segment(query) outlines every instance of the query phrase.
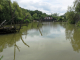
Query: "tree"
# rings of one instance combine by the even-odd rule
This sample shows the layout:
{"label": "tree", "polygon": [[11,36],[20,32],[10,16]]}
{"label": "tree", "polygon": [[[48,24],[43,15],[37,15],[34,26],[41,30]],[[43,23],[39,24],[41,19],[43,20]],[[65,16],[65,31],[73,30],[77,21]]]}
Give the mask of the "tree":
{"label": "tree", "polygon": [[74,4],[74,8],[76,12],[80,12],[80,0],[75,0]]}
{"label": "tree", "polygon": [[[7,20],[7,23],[13,16],[13,12],[15,17],[16,16],[14,19],[14,23],[16,23],[16,21],[20,21],[24,19],[22,18],[26,18],[24,17],[28,15],[27,19],[25,19],[25,21],[29,21],[29,22],[34,19],[37,20],[38,20],[47,16],[49,16],[45,13],[41,13],[43,12],[37,10],[33,11],[25,9],[20,7],[16,1],[12,1],[14,2],[12,4],[11,0],[0,0],[0,23],[5,20]],[[10,20],[9,25],[11,22]],[[10,1],[10,5],[9,3]],[[14,9],[16,8],[16,10]],[[15,14],[14,12],[15,10]],[[18,7],[16,7],[16,6],[17,6]]]}
{"label": "tree", "polygon": [[73,24],[77,23],[80,19],[80,0],[75,0],[74,5],[73,7],[68,7],[68,11],[66,13],[66,17],[68,20],[68,22]]}
{"label": "tree", "polygon": [[35,13],[34,15],[33,13],[33,18],[36,19],[37,17],[37,13]]}
{"label": "tree", "polygon": [[59,14],[57,13],[55,13],[50,15],[54,16],[59,16]]}
{"label": "tree", "polygon": [[59,16],[57,20],[60,21],[64,20],[62,18],[62,17]]}
{"label": "tree", "polygon": [[30,22],[32,19],[32,17],[30,13],[28,12],[27,11],[26,16],[28,15],[27,19],[23,22],[27,22],[25,21]]}
{"label": "tree", "polygon": [[66,13],[66,17],[69,23],[75,24],[76,16],[75,17],[76,13],[73,12],[75,11],[69,11]]}

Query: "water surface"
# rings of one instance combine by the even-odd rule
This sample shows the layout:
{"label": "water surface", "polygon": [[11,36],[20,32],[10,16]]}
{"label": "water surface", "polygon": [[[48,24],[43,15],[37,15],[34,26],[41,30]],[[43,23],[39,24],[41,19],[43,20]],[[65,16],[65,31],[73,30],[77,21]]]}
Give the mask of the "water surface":
{"label": "water surface", "polygon": [[51,22],[43,22],[43,25],[40,24],[38,28],[37,25],[39,23],[30,23],[27,28],[27,26],[23,26],[20,32],[19,33],[9,34],[4,35],[0,35],[0,57],[3,56],[2,60],[80,60],[80,28],[75,27],[75,25],[65,24],[67,23]]}

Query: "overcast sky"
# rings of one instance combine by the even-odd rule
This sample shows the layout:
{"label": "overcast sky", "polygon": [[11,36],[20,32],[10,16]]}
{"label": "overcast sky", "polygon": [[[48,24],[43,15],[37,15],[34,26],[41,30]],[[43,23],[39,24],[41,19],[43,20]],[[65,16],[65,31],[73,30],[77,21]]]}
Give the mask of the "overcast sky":
{"label": "overcast sky", "polygon": [[64,14],[67,10],[68,6],[69,6],[73,5],[74,0],[11,0],[12,2],[15,1],[19,4],[20,7],[31,10],[38,10],[48,14],[55,13],[59,13],[59,15],[60,15]]}

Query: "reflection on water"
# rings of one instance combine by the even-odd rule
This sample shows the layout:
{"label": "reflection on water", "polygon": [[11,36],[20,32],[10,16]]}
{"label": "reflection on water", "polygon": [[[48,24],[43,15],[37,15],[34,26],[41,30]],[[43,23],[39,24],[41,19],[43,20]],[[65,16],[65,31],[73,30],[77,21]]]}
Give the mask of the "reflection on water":
{"label": "reflection on water", "polygon": [[65,30],[66,34],[66,39],[70,40],[71,44],[72,44],[73,50],[79,52],[80,50],[80,28],[75,27],[75,25],[67,25],[66,28],[66,32]]}
{"label": "reflection on water", "polygon": [[80,52],[79,54],[80,48],[80,37],[79,39],[80,33],[80,29],[76,27],[74,26],[76,25],[71,25],[66,23],[52,22],[43,22],[43,26],[42,24],[38,24],[40,25],[38,26],[37,27],[38,23],[31,23],[27,25],[29,26],[23,26],[20,32],[19,33],[11,34],[4,35],[0,35],[0,59],[5,60],[78,60],[80,59],[79,55],[80,57]]}
{"label": "reflection on water", "polygon": [[0,58],[0,60],[4,57],[2,55]]}
{"label": "reflection on water", "polygon": [[[24,42],[24,41],[22,37],[22,35],[25,35],[23,34],[22,33],[21,31],[20,33],[16,33],[7,35],[4,35],[0,36],[0,52],[3,52],[3,49],[6,49],[8,47],[13,47],[14,45],[14,60],[15,60],[16,48],[20,53],[20,47],[15,43],[17,42],[21,40],[22,40],[23,44],[27,46],[28,47],[30,46],[28,45]],[[2,55],[0,59],[4,58],[3,57]],[[9,51],[8,50],[8,52],[9,52]]]}

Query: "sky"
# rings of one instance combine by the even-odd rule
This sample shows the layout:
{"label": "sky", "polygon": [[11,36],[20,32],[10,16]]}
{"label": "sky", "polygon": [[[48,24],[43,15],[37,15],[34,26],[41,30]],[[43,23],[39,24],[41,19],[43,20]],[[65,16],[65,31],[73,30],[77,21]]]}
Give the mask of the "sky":
{"label": "sky", "polygon": [[74,1],[75,0],[11,0],[12,2],[15,1],[19,4],[20,7],[30,10],[34,10],[32,11],[37,10],[42,11],[44,13],[49,14],[58,13],[59,15],[63,15],[66,11],[67,13],[68,6],[72,6]]}

